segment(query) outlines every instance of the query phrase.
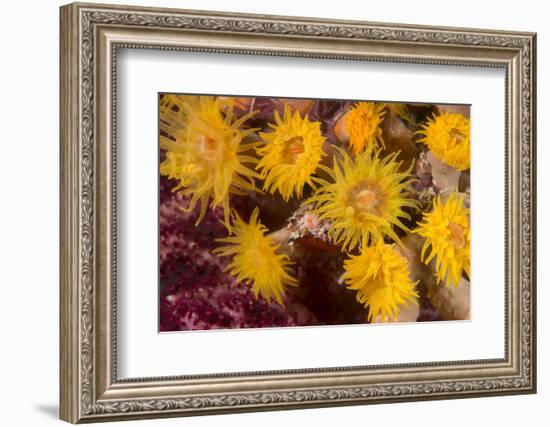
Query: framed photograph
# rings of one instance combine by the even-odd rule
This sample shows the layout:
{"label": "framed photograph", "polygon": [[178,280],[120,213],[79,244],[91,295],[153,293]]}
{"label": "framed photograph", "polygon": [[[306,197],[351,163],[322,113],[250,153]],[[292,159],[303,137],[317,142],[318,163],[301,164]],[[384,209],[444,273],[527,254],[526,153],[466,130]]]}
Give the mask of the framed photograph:
{"label": "framed photograph", "polygon": [[536,392],[536,331],[535,34],[514,32],[87,4],[73,4],[61,7],[61,215],[60,352],[61,418],[72,423],[298,408],[529,393]]}

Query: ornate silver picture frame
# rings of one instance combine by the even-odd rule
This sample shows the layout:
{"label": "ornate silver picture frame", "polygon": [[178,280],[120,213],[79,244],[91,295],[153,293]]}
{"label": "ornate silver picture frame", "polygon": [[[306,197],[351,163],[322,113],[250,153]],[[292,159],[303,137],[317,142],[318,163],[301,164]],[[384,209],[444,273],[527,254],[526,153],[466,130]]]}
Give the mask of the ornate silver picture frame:
{"label": "ornate silver picture frame", "polygon": [[[536,217],[535,146],[536,34],[488,30],[446,28],[274,16],[252,15],[75,3],[61,7],[60,133],[61,137],[60,274],[60,417],[72,423],[299,408],[530,393],[536,392]],[[117,343],[116,124],[117,51],[123,48],[313,58],[400,63],[501,68],[505,73],[505,163],[505,259],[504,358],[495,359],[321,368],[166,377],[120,379],[117,375]]]}

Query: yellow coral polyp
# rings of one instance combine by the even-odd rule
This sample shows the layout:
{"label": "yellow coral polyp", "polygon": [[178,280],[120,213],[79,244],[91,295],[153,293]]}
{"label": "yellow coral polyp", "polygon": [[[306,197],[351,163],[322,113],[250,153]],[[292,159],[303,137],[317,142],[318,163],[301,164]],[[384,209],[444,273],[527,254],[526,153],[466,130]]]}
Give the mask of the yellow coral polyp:
{"label": "yellow coral polyp", "polygon": [[417,141],[426,144],[435,157],[444,163],[461,171],[465,170],[470,168],[470,120],[461,114],[457,113],[444,112],[440,115],[435,116],[427,121],[417,133],[424,136]]}
{"label": "yellow coral polyp", "polygon": [[256,168],[260,170],[264,185],[263,189],[273,194],[278,191],[286,202],[294,195],[301,199],[305,185],[314,186],[312,178],[321,159],[325,154],[322,149],[326,138],[322,135],[319,122],[311,122],[306,115],[303,119],[298,109],[292,115],[290,107],[286,104],[282,119],[276,110],[274,116],[276,124],[268,124],[274,131],[267,133],[260,133],[261,138],[265,141],[266,145],[257,149],[257,153],[262,156]]}
{"label": "yellow coral polyp", "polygon": [[251,286],[256,298],[260,295],[270,303],[274,299],[283,306],[283,295],[287,286],[298,286],[298,281],[290,275],[290,268],[292,264],[287,255],[279,252],[280,244],[270,237],[265,235],[267,228],[258,221],[259,209],[255,208],[248,223],[244,222],[236,213],[232,228],[235,235],[225,238],[217,239],[217,241],[228,244],[213,251],[220,256],[229,256],[233,258],[227,269],[236,279]]}
{"label": "yellow coral polyp", "polygon": [[[436,277],[438,283],[445,281],[446,285],[457,287],[464,271],[470,278],[470,237],[469,210],[464,205],[464,198],[456,192],[452,192],[446,202],[442,202],[439,195],[435,201],[431,212],[423,214],[423,221],[415,231],[426,239],[421,252],[421,258],[427,265],[435,258]],[[425,254],[430,249],[429,254]]]}
{"label": "yellow coral polyp", "polygon": [[349,135],[349,144],[353,152],[356,154],[363,152],[367,146],[376,147],[385,147],[382,135],[381,124],[385,113],[384,108],[385,104],[378,104],[367,102],[357,102],[344,117],[346,130]]}
{"label": "yellow coral polyp", "polygon": [[401,306],[405,306],[411,303],[417,304],[418,295],[415,289],[417,282],[411,282],[407,259],[397,251],[394,244],[386,244],[380,239],[375,245],[363,247],[359,255],[352,256],[344,262],[344,273],[343,278],[349,289],[357,291],[357,301],[369,308],[368,322],[372,321],[378,318],[383,322],[390,320],[394,320],[399,313]]}
{"label": "yellow coral polyp", "polygon": [[176,95],[170,95],[161,100],[161,130],[160,147],[166,151],[166,157],[160,166],[160,174],[180,181],[172,190],[191,197],[186,211],[192,211],[199,201],[201,206],[197,224],[202,220],[209,203],[213,207],[221,206],[224,210],[225,224],[229,228],[229,194],[243,194],[247,191],[257,191],[254,179],[260,176],[245,164],[254,166],[258,159],[245,153],[254,149],[259,143],[243,143],[246,137],[257,130],[253,128],[244,130],[240,128],[254,113],[245,114],[237,120],[233,115],[232,108],[222,113],[218,99],[209,96],[193,97],[185,101]]}
{"label": "yellow coral polyp", "polygon": [[412,191],[410,170],[401,172],[402,162],[396,162],[397,152],[380,159],[380,150],[369,149],[352,159],[345,151],[340,150],[341,159],[334,157],[333,168],[321,167],[330,177],[330,181],[318,179],[320,186],[314,195],[307,201],[315,205],[315,211],[321,219],[327,219],[330,223],[328,235],[332,242],[342,246],[344,250],[352,250],[359,245],[364,247],[387,236],[397,242],[401,241],[394,230],[395,226],[407,232],[411,231],[402,223],[401,218],[411,219],[405,208],[417,208],[417,203],[409,197]]}

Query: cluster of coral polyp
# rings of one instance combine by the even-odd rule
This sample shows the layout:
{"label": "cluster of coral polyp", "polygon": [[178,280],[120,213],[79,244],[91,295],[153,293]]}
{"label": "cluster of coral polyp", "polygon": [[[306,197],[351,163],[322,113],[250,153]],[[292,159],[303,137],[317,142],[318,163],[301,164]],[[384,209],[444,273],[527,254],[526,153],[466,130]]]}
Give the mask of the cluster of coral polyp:
{"label": "cluster of coral polyp", "polygon": [[470,319],[470,226],[469,211],[470,129],[469,106],[327,100],[206,96],[162,94],[160,104],[160,331],[231,328],[243,328]]}

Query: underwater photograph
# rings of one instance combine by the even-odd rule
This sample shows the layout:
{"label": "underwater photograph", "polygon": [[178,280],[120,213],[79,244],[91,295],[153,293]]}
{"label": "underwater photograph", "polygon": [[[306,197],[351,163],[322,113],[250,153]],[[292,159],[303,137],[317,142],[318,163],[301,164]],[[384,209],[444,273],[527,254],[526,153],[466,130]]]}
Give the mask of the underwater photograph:
{"label": "underwater photograph", "polygon": [[159,107],[159,332],[202,330],[470,320],[470,105],[354,100],[315,99],[160,93]]}

